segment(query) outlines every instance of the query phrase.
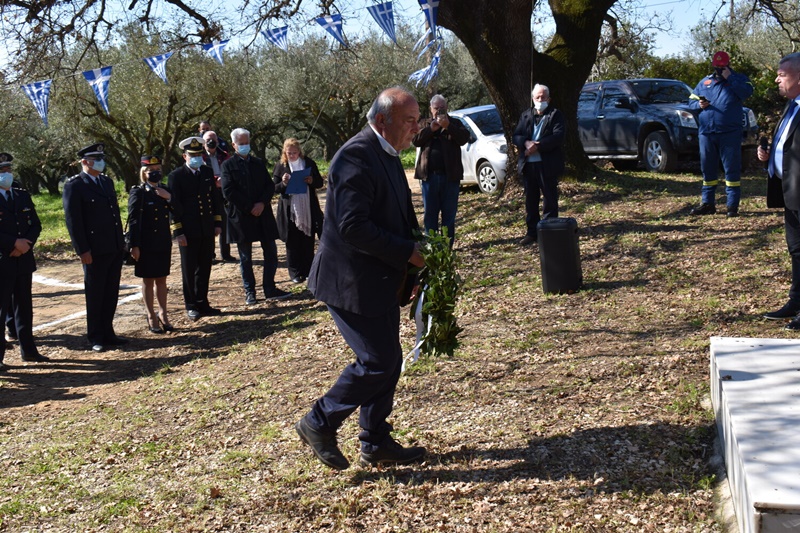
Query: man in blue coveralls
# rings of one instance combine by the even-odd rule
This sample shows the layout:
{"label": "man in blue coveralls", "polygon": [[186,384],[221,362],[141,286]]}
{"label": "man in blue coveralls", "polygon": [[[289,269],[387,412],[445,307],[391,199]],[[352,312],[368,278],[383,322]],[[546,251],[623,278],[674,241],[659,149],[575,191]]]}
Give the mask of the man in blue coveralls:
{"label": "man in blue coveralls", "polygon": [[734,72],[730,67],[730,57],[725,51],[719,51],[714,54],[712,61],[714,72],[700,81],[694,90],[694,97],[691,104],[695,109],[699,109],[699,142],[701,165],[703,179],[701,204],[690,211],[692,215],[716,214],[715,198],[720,160],[724,169],[727,200],[727,217],[738,217],[741,192],[740,184],[741,168],[741,144],[743,129],[743,101],[753,93],[753,87],[746,75]]}

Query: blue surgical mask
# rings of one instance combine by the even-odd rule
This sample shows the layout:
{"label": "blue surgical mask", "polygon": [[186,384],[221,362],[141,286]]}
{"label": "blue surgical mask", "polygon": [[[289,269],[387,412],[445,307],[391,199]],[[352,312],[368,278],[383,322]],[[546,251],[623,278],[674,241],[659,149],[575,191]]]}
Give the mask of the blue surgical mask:
{"label": "blue surgical mask", "polygon": [[105,168],[105,161],[103,160],[94,160],[92,165],[92,169],[98,172],[102,173]]}
{"label": "blue surgical mask", "polygon": [[8,172],[0,173],[0,189],[6,190],[10,188],[12,184],[13,180],[13,175]]}
{"label": "blue surgical mask", "polygon": [[250,153],[250,146],[249,144],[246,144],[242,145],[237,145],[237,153],[242,156],[245,157]]}
{"label": "blue surgical mask", "polygon": [[194,156],[189,159],[188,165],[191,169],[196,170],[200,168],[201,165],[202,167],[203,161],[203,157],[201,156]]}

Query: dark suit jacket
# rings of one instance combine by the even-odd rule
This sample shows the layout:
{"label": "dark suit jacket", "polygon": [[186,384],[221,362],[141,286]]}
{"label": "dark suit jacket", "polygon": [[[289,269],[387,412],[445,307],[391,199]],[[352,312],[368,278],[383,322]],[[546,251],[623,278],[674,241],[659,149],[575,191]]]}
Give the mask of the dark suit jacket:
{"label": "dark suit jacket", "polygon": [[187,165],[183,164],[168,175],[168,186],[172,193],[173,210],[172,215],[172,230],[175,237],[184,235],[189,239],[196,239],[204,237],[215,238],[215,227],[221,227],[221,217],[222,209],[221,202],[215,191],[215,182],[213,172],[210,167],[204,165],[199,168],[196,175],[189,169]]}
{"label": "dark suit jacket", "polygon": [[82,172],[66,181],[63,191],[63,202],[66,224],[75,251],[79,255],[91,250],[92,256],[119,253],[124,249],[122,226],[116,193],[111,179],[101,173],[100,178],[100,186],[95,185],[88,174]]}
{"label": "dark suit jacket", "polygon": [[[288,230],[290,222],[289,217],[291,205],[291,196],[285,194],[286,186],[281,179],[285,173],[291,174],[290,168],[279,161],[274,167],[273,176],[273,181],[275,185],[275,191],[281,195],[279,199],[277,213],[277,226],[280,239],[285,242],[288,236]],[[316,164],[312,159],[305,157],[304,160],[306,168],[311,168],[312,183],[307,186],[308,193],[311,212],[313,232],[321,237],[323,220],[323,216],[315,190],[321,188],[324,184],[323,178],[320,174]]]}
{"label": "dark suit jacket", "polygon": [[437,137],[441,140],[440,145],[444,158],[445,174],[450,182],[460,182],[463,177],[464,170],[461,159],[461,146],[467,143],[470,133],[458,119],[450,117],[450,124],[446,130],[439,129],[436,133],[430,128],[430,119],[427,124],[413,139],[413,145],[422,149],[415,170],[415,179],[424,180],[428,178],[428,166],[431,143]]}
{"label": "dark suit jacket", "polygon": [[156,194],[155,190],[148,184],[142,184],[132,188],[129,195],[128,208],[128,224],[131,236],[131,247],[138,247],[145,251],[170,251],[172,244],[172,239],[170,229],[170,216],[173,211],[172,203],[165,200]]}
{"label": "dark suit jacket", "polygon": [[[798,110],[792,123],[788,126],[789,130],[783,148],[782,178],[781,182],[783,193],[783,200],[787,209],[796,211],[800,209],[800,132],[798,131],[800,123],[800,110]],[[779,127],[788,108],[788,101],[782,113],[781,120],[775,128]],[[773,147],[776,140],[774,136],[777,131],[773,132]],[[770,175],[769,180],[778,178]]]}
{"label": "dark suit jacket", "polygon": [[41,224],[29,193],[23,189],[12,188],[12,193],[14,197],[14,209],[10,210],[6,207],[2,199],[0,199],[0,273],[6,274],[8,268],[12,270],[8,274],[19,272],[32,272],[36,270],[36,266],[32,247],[27,253],[17,257],[10,257],[17,239],[22,238],[27,239],[35,243],[41,233]]}
{"label": "dark suit jacket", "polygon": [[[543,121],[539,149],[541,155],[544,175],[546,179],[558,178],[564,172],[565,162],[563,147],[565,136],[565,121],[562,113],[553,107],[548,107],[541,120]],[[519,154],[518,163],[518,172],[522,173],[522,168],[526,162],[525,151],[525,141],[530,140],[533,129],[535,111],[530,108],[523,112],[513,134],[512,141],[517,146]]]}
{"label": "dark suit jacket", "polygon": [[325,223],[318,252],[315,256],[308,279],[308,287],[318,300],[354,313],[369,317],[382,316],[398,306],[398,291],[403,284],[407,265],[414,247],[412,231],[419,227],[411,200],[411,194],[399,158],[389,154],[381,147],[376,133],[369,126],[348,141],[335,155],[330,166],[326,199]]}
{"label": "dark suit jacket", "polygon": [[[228,203],[226,207],[228,219],[227,226],[229,242],[259,242],[278,239],[278,231],[271,204],[271,199],[276,188],[269,175],[263,160],[252,155],[245,158],[235,155],[224,162],[222,168],[222,194]],[[263,202],[266,208],[258,218],[249,213],[257,202]]]}

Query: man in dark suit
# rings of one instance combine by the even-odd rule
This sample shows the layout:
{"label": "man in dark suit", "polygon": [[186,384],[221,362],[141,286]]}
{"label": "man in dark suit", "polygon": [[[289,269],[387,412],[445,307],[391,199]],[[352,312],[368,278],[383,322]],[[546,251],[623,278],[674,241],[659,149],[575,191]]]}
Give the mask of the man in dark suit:
{"label": "man in dark suit", "polygon": [[101,352],[108,346],[126,344],[127,340],[117,336],[114,331],[113,322],[118,300],[121,271],[124,255],[124,242],[117,196],[112,180],[101,172],[105,169],[104,148],[103,143],[95,143],[78,151],[82,168],[81,173],[68,179],[63,190],[63,202],[66,224],[73,246],[83,265],[87,316],[87,335],[92,351]]}
{"label": "man in dark suit", "polygon": [[208,129],[202,136],[205,144],[205,150],[203,156],[204,164],[210,167],[214,174],[216,187],[215,191],[223,208],[221,212],[221,232],[218,238],[221,258],[221,261],[238,262],[235,258],[231,256],[230,249],[230,243],[227,234],[227,219],[221,191],[221,180],[222,164],[229,158],[229,154],[220,147],[220,142],[215,132]]}
{"label": "man in dark suit", "polygon": [[276,287],[274,280],[278,263],[276,241],[278,237],[277,225],[271,206],[271,199],[275,190],[275,186],[268,172],[264,161],[250,153],[250,132],[240,127],[231,131],[231,139],[235,154],[223,163],[221,180],[223,197],[228,203],[228,229],[229,241],[237,244],[246,305],[253,305],[257,304],[256,291],[256,284],[252,263],[252,242],[260,242],[264,260],[262,279],[262,289],[267,300],[276,300],[288,298],[292,294]]}
{"label": "man in dark suit", "polygon": [[178,243],[181,258],[183,295],[187,316],[192,320],[197,320],[203,316],[220,315],[220,310],[209,306],[208,294],[214,250],[215,238],[221,233],[221,202],[215,191],[215,181],[212,169],[203,164],[204,143],[201,137],[189,137],[179,143],[185,163],[170,173],[168,177],[168,186],[172,193],[173,210],[172,215],[172,225],[173,235]]}
{"label": "man in dark suit", "polygon": [[314,259],[307,285],[317,299],[326,303],[337,327],[356,356],[356,361],[346,367],[329,391],[315,402],[310,412],[295,425],[296,431],[324,464],[335,469],[347,469],[349,463],[337,446],[336,432],[345,419],[360,406],[361,465],[404,464],[418,460],[426,454],[423,447],[403,447],[389,436],[393,428],[386,420],[392,411],[393,399],[402,364],[399,330],[400,317],[399,292],[404,285],[408,264],[423,266],[424,261],[411,234],[418,226],[399,153],[410,146],[413,137],[418,131],[419,107],[413,96],[403,89],[395,87],[383,91],[374,102],[367,116],[370,125],[348,141],[335,155],[330,166],[324,226],[319,249]]}
{"label": "man in dark suit", "polygon": [[558,179],[563,174],[565,166],[563,147],[565,136],[565,122],[562,112],[550,106],[550,95],[548,86],[536,84],[531,93],[533,107],[523,111],[513,135],[513,143],[517,147],[519,155],[517,170],[521,174],[526,198],[526,234],[519,243],[523,245],[529,245],[537,241],[537,225],[540,220],[539,203],[542,196],[542,218],[551,218],[558,217]]}
{"label": "man in dark suit", "polygon": [[773,136],[771,149],[758,148],[758,160],[768,162],[768,180],[780,180],[783,196],[786,240],[792,266],[792,280],[789,292],[789,300],[781,309],[767,313],[763,317],[772,320],[781,320],[792,319],[785,328],[789,330],[800,330],[800,262],[800,141],[798,104],[800,103],[800,53],[792,53],[782,58],[779,64],[776,80],[780,94],[789,100],[783,110],[782,117]]}
{"label": "man in dark suit", "polygon": [[[29,193],[22,188],[12,188],[13,177],[11,170],[13,156],[7,153],[0,153],[0,280],[0,324],[4,324],[7,315],[13,317],[22,360],[28,362],[41,362],[50,360],[39,354],[34,343],[32,331],[32,274],[36,269],[33,247],[41,231],[41,224]],[[3,362],[5,350],[5,341],[0,338],[0,373],[8,369]]]}

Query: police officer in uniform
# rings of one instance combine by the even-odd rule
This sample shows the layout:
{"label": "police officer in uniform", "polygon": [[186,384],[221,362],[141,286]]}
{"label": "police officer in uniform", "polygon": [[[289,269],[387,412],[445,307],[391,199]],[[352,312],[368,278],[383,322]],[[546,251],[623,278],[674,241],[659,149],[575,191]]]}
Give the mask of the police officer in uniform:
{"label": "police officer in uniform", "polygon": [[117,195],[112,180],[101,172],[105,169],[104,148],[103,143],[95,143],[78,151],[82,168],[81,173],[68,179],[63,189],[63,201],[66,225],[74,248],[83,266],[87,317],[87,335],[92,351],[103,352],[107,347],[125,344],[127,340],[116,335],[113,326],[113,319],[116,311],[124,253],[124,242]]}
{"label": "police officer in uniform", "polygon": [[[41,225],[31,198],[28,192],[20,188],[12,188],[13,176],[11,172],[12,156],[7,153],[0,153],[0,280],[0,324],[5,322],[5,317],[9,315],[13,316],[19,341],[22,360],[28,362],[42,362],[50,359],[39,354],[33,341],[32,328],[32,274],[36,269],[33,247],[41,231]],[[8,368],[3,362],[5,343],[0,338],[0,372],[4,372]]]}
{"label": "police officer in uniform", "polygon": [[178,144],[183,150],[184,164],[170,173],[168,177],[168,186],[172,193],[173,212],[172,217],[172,231],[180,247],[184,303],[188,317],[192,320],[198,320],[201,316],[218,315],[220,311],[210,306],[208,299],[208,290],[216,237],[221,233],[221,203],[215,191],[215,178],[211,168],[203,164],[204,142],[200,137],[189,137]]}

